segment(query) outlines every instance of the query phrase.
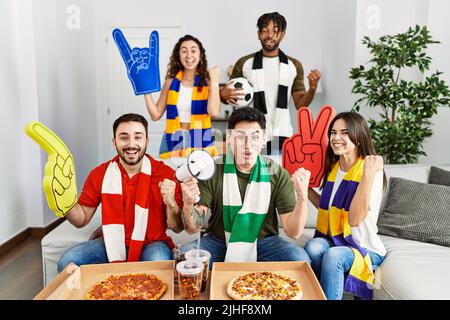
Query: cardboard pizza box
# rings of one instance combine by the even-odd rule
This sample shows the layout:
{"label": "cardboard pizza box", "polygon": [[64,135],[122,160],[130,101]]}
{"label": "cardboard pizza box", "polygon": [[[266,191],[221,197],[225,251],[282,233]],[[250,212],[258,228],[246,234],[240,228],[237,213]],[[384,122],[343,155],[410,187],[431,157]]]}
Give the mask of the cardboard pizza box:
{"label": "cardboard pizza box", "polygon": [[229,300],[231,299],[226,292],[229,281],[238,276],[253,272],[270,271],[283,275],[288,276],[298,281],[303,291],[303,295],[302,300],[326,300],[324,293],[314,273],[309,264],[303,261],[299,262],[254,262],[250,263],[238,262],[233,263],[229,262],[215,262],[213,265],[211,277],[210,300]]}
{"label": "cardboard pizza box", "polygon": [[84,265],[78,266],[72,263],[67,266],[50,284],[34,297],[35,300],[84,300],[88,291],[92,285],[112,275],[118,275],[132,273],[150,273],[156,275],[166,282],[167,286],[166,293],[159,299],[164,300],[174,300],[174,270],[175,262],[171,260],[169,261],[133,262],[115,263]]}

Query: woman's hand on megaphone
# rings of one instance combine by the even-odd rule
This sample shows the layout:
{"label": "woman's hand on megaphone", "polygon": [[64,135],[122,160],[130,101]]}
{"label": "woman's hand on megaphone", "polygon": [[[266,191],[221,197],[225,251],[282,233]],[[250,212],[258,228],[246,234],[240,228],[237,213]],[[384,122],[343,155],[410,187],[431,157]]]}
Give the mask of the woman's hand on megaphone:
{"label": "woman's hand on megaphone", "polygon": [[168,207],[173,208],[175,205],[175,194],[176,182],[168,179],[164,179],[163,181],[159,183],[159,185],[163,201]]}
{"label": "woman's hand on megaphone", "polygon": [[181,183],[181,187],[184,207],[192,207],[197,201],[200,195],[200,191],[198,187],[198,183],[197,179],[193,178],[193,179]]}

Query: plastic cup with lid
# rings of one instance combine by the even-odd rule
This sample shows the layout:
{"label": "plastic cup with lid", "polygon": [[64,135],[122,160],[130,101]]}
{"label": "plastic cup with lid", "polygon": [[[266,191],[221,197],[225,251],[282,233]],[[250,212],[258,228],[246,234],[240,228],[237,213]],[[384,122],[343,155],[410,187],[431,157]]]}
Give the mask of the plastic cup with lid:
{"label": "plastic cup with lid", "polygon": [[186,260],[179,262],[176,266],[178,277],[178,282],[180,293],[181,300],[198,300],[200,296],[200,293],[202,281],[202,277],[204,266],[200,260],[187,258]]}

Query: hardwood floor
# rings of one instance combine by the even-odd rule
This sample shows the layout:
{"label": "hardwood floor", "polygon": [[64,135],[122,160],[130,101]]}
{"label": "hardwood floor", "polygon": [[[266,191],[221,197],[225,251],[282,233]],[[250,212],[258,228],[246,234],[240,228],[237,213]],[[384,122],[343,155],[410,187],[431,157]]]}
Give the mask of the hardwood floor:
{"label": "hardwood floor", "polygon": [[40,238],[30,237],[0,257],[0,300],[28,300],[33,298],[37,293],[43,289],[42,260]]}

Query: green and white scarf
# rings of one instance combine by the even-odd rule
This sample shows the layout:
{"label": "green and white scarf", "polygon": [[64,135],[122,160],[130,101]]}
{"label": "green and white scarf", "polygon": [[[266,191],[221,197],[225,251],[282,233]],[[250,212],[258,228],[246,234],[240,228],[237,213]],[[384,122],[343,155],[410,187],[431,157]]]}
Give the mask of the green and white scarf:
{"label": "green and white scarf", "polygon": [[257,238],[266,216],[269,206],[271,191],[270,179],[267,167],[261,156],[258,156],[257,160],[250,174],[249,181],[246,187],[243,204],[241,199],[234,160],[232,152],[228,152],[225,159],[223,183],[223,219],[227,248],[225,262],[248,262],[257,261]]}

